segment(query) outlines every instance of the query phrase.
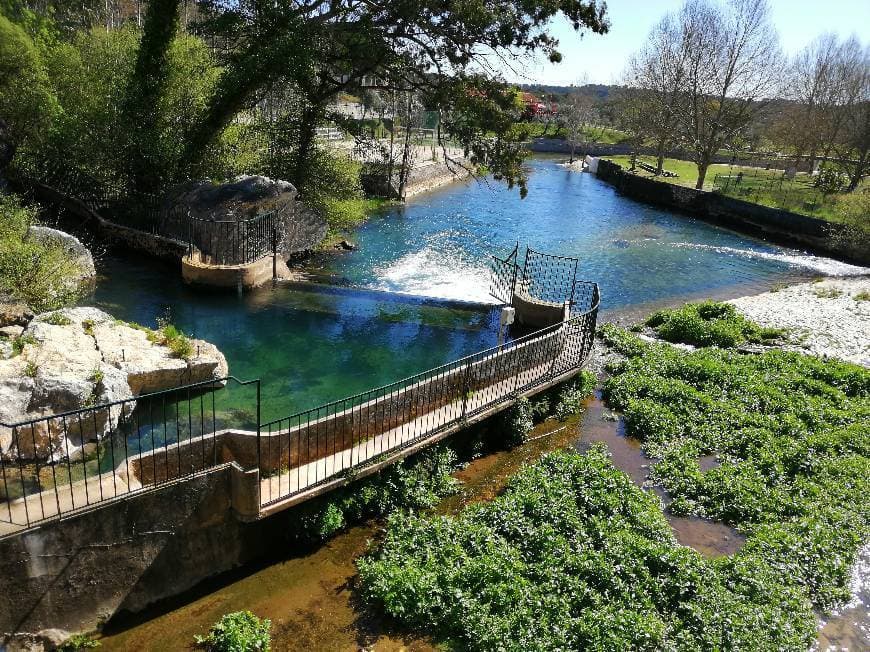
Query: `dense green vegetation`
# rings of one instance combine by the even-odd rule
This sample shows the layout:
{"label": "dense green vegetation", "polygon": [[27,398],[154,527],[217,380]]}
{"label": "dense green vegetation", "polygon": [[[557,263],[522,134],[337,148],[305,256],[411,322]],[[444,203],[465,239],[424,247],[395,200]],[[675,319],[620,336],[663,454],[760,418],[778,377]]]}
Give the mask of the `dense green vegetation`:
{"label": "dense green vegetation", "polygon": [[440,445],[425,450],[412,458],[400,461],[377,474],[362,479],[344,488],[332,492],[323,498],[305,503],[296,512],[298,520],[290,534],[291,539],[303,542],[318,542],[328,539],[347,526],[370,518],[381,517],[397,509],[419,510],[433,507],[444,497],[454,493],[458,487],[458,481],[450,475],[459,466],[456,452],[448,446]]}
{"label": "dense green vegetation", "polygon": [[[870,372],[854,365],[776,350],[751,355],[713,346],[688,353],[667,345],[646,343],[626,330],[605,326],[603,340],[623,356],[604,387],[609,405],[624,412],[627,434],[642,439],[644,450],[655,460],[650,477],[670,492],[673,512],[723,520],[748,536],[744,546],[732,556],[709,560],[675,542],[657,498],[640,490],[622,473],[614,469],[603,449],[594,448],[587,454],[555,453],[517,475],[504,494],[491,503],[470,507],[455,517],[393,514],[380,546],[359,562],[363,597],[404,625],[428,633],[452,647],[483,650],[618,649],[659,650],[752,649],[806,649],[815,635],[814,609],[827,611],[847,598],[849,572],[861,543],[870,535],[870,516],[865,497],[870,488]],[[727,308],[708,303],[658,316],[659,326],[677,315],[700,319],[707,332],[724,344],[748,336],[744,325],[730,317]],[[701,472],[699,457],[716,454],[717,464]],[[687,329],[694,340],[702,331]]]}
{"label": "dense green vegetation", "polygon": [[59,308],[72,302],[80,295],[81,289],[76,281],[82,271],[74,260],[70,259],[62,245],[40,241],[28,237],[28,229],[36,220],[36,210],[23,206],[14,196],[0,194],[0,296],[5,295],[24,302],[37,312]]}
{"label": "dense green vegetation", "polygon": [[[625,412],[626,433],[642,440],[646,452],[658,460],[651,475],[673,496],[672,511],[723,520],[749,535],[741,555],[756,557],[776,573],[777,581],[801,590],[817,609],[827,610],[847,597],[848,572],[861,542],[870,534],[866,496],[870,486],[870,371],[846,363],[776,350],[748,355],[713,347],[686,354],[665,345],[645,344],[625,332],[609,328],[604,331],[606,341],[628,359],[615,367],[605,386],[605,396],[612,406]],[[705,472],[700,471],[699,456],[717,455],[718,465]]]}
{"label": "dense green vegetation", "polygon": [[261,619],[249,611],[240,611],[224,615],[218,622],[214,624],[206,636],[195,636],[195,642],[196,646],[209,652],[269,652],[271,640],[270,633],[271,623],[269,619]]}
{"label": "dense green vegetation", "polygon": [[553,453],[515,476],[504,494],[490,503],[469,507],[456,517],[397,514],[391,517],[381,548],[359,561],[363,596],[402,623],[423,630],[459,649],[492,650],[525,650],[798,649],[813,636],[812,611],[800,590],[775,581],[776,573],[751,556],[711,561],[677,544],[655,497],[642,491],[612,465],[603,448],[595,447],[586,456],[575,452]]}
{"label": "dense green vegetation", "polygon": [[667,309],[656,312],[645,321],[646,325],[652,327],[658,336],[667,341],[703,346],[733,347],[747,342],[754,343],[769,342],[783,336],[783,331],[779,329],[761,327],[742,316],[732,304],[708,301],[700,303],[689,303],[678,309]]}

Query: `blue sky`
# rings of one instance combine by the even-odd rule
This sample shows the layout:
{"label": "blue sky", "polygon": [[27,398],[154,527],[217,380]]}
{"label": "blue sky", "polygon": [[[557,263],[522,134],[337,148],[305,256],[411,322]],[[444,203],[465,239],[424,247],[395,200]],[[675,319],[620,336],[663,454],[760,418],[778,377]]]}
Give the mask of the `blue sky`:
{"label": "blue sky", "polygon": [[[509,81],[568,85],[581,79],[585,73],[592,83],[612,83],[617,80],[626,60],[643,42],[649,31],[665,13],[678,10],[683,0],[607,0],[611,26],[610,32],[604,36],[586,32],[581,39],[563,19],[554,22],[552,31],[559,38],[563,61],[556,65],[538,61],[526,66],[520,75],[505,73]],[[870,40],[870,0],[769,0],[773,22],[779,32],[780,42],[785,53],[794,54],[822,32],[831,31],[846,37],[854,33],[866,43]]]}

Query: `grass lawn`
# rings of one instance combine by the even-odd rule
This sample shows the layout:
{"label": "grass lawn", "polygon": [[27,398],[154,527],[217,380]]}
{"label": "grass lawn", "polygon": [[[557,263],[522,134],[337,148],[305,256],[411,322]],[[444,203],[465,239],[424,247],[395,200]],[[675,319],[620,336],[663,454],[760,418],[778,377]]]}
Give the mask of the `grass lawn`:
{"label": "grass lawn", "polygon": [[[626,133],[616,129],[600,126],[584,128],[581,132],[581,139],[605,145],[625,143],[629,137]],[[536,122],[516,123],[515,127],[524,129],[530,139],[541,137],[561,139],[565,139],[569,136],[564,128],[554,123],[548,124]]]}
{"label": "grass lawn", "polygon": [[[837,195],[823,195],[813,184],[814,178],[804,173],[797,174],[793,180],[785,178],[783,171],[724,164],[713,164],[708,168],[703,190],[718,190],[724,194],[747,201],[831,221],[843,221],[837,210]],[[667,158],[663,169],[676,173],[678,177],[659,177],[658,180],[683,186],[694,188],[698,178],[697,167],[693,162]],[[627,169],[631,166],[630,155],[604,157]],[[655,157],[641,156],[637,160],[655,166]],[[652,173],[638,169],[637,175],[653,178]],[[870,181],[865,179],[858,190],[870,188]],[[738,181],[737,177],[741,172],[743,177]]]}

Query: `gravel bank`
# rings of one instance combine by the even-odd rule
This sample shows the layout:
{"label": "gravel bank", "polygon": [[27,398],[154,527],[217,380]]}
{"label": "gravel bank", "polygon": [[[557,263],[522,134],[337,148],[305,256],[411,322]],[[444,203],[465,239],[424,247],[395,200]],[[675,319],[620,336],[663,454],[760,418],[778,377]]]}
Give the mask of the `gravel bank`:
{"label": "gravel bank", "polygon": [[870,367],[870,277],[843,279],[827,279],[817,282],[801,284],[770,292],[731,300],[738,310],[748,318],[762,325],[789,329],[791,344],[781,347],[827,357],[833,357]]}

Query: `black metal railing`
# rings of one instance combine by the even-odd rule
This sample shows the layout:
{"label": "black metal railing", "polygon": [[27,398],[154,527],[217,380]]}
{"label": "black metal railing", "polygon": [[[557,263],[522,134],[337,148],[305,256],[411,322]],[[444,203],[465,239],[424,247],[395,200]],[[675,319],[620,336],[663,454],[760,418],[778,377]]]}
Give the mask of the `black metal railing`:
{"label": "black metal railing", "polygon": [[503,259],[492,255],[490,294],[495,299],[504,304],[511,304],[513,294],[516,285],[518,270],[517,260],[519,244],[518,242],[514,249]]}
{"label": "black metal railing", "polygon": [[[286,209],[280,208],[247,218],[235,219],[215,219],[193,216],[185,206],[169,206],[162,195],[147,193],[124,193],[118,190],[101,189],[95,186],[83,186],[79,177],[68,174],[44,172],[43,176],[54,188],[65,194],[79,199],[100,216],[112,223],[183,242],[187,245],[189,256],[197,255],[202,262],[220,265],[240,265],[255,262],[261,258],[276,253],[283,237]],[[81,187],[91,187],[90,192],[82,192]]]}
{"label": "black metal railing", "polygon": [[592,349],[600,295],[596,283],[579,283],[577,308],[569,319],[559,324],[382,387],[262,424],[258,444],[261,480],[261,503],[263,507],[285,500],[361,467],[374,463],[386,455],[421,442],[478,415],[507,404],[520,394],[545,385],[583,365]]}
{"label": "black metal railing", "polygon": [[[5,529],[13,531],[79,511],[109,499],[193,474],[222,462],[217,437],[222,428],[245,427],[255,430],[259,420],[260,381],[241,381],[232,376],[12,424],[0,423],[0,536]],[[231,388],[245,394],[232,410],[221,410],[220,403]],[[241,411],[238,405],[247,405],[250,409]],[[251,390],[237,390],[250,385]]]}
{"label": "black metal railing", "polygon": [[185,239],[188,244],[188,255],[199,254],[201,262],[222,265],[250,264],[265,256],[276,253],[280,234],[283,228],[283,217],[280,211],[275,210],[246,219],[236,220],[214,220],[189,216],[187,222],[187,234]]}
{"label": "black metal railing", "polygon": [[576,278],[580,259],[543,253],[527,248],[521,268],[518,262],[519,244],[503,259],[494,256],[491,265],[491,279],[490,295],[504,304],[511,304],[515,293],[520,293],[533,300],[551,303],[575,302],[574,292],[578,282]]}

